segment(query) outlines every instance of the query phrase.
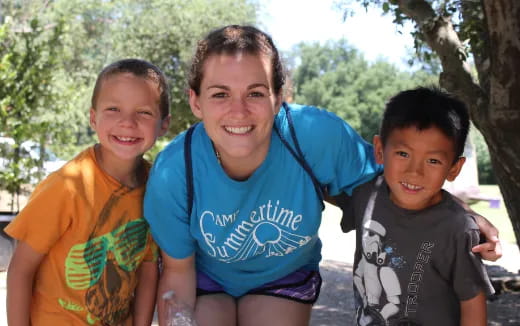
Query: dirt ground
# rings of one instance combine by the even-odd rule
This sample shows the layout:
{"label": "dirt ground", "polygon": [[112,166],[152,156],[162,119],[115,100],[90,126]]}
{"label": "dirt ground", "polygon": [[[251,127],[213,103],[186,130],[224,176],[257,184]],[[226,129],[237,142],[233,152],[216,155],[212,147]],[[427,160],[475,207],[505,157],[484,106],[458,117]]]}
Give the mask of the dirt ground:
{"label": "dirt ground", "polygon": [[[311,326],[338,326],[353,325],[354,321],[352,282],[352,265],[347,263],[329,260],[322,261],[321,271],[323,279],[323,285],[319,300],[314,306],[312,315]],[[520,325],[520,293],[506,289],[503,292],[488,299],[488,326],[516,326]],[[510,274],[502,270],[500,273]]]}
{"label": "dirt ground", "polygon": [[311,326],[320,326],[351,325],[354,318],[353,306],[354,306],[352,287],[352,268],[350,264],[331,260],[326,260],[322,262],[321,271],[323,282],[320,296],[313,308],[311,320]]}
{"label": "dirt ground", "polygon": [[[351,265],[347,263],[329,260],[325,260],[322,264],[321,272],[323,277],[323,284],[319,300],[314,306],[310,326],[341,326],[352,325],[354,318],[353,303],[352,280],[352,269]],[[488,301],[488,312],[489,316],[488,321],[488,326],[509,326],[520,325],[520,292],[503,292]],[[5,272],[0,272],[0,307],[5,307]],[[0,325],[3,326],[7,325],[5,313],[5,309],[1,308],[0,319]]]}

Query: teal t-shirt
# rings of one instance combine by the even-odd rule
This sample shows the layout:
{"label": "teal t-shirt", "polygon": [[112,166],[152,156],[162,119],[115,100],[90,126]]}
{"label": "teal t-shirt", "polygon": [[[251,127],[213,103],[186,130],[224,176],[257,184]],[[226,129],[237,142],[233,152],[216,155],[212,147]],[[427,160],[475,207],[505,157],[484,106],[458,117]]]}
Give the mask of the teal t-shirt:
{"label": "teal t-shirt", "polygon": [[[291,154],[276,132],[272,131],[270,147],[266,159],[246,181],[237,181],[230,178],[218,163],[210,140],[205,131],[202,123],[194,129],[191,147],[192,155],[194,193],[192,214],[188,217],[184,151],[185,132],[176,137],[158,156],[150,173],[144,204],[145,216],[151,227],[153,236],[160,248],[173,258],[185,258],[196,253],[196,267],[221,285],[232,296],[240,296],[252,289],[285,276],[301,268],[317,270],[320,259],[321,243],[318,237],[322,206],[310,177]],[[370,179],[382,169],[374,161],[371,145],[364,141],[349,125],[332,113],[309,106],[290,105],[292,118],[297,138],[303,153],[314,174],[331,196],[343,191],[349,193],[357,185]],[[289,130],[286,113],[282,108],[274,121],[285,139],[294,147]]]}

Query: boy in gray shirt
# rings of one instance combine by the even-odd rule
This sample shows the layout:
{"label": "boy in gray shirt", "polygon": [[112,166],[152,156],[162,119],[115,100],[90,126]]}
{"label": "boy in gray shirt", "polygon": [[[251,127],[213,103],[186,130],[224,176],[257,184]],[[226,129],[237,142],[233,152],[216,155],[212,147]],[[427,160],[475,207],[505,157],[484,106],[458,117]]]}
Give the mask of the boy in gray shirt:
{"label": "boy in gray shirt", "polygon": [[470,249],[479,242],[479,229],[471,215],[448,193],[441,188],[445,180],[453,181],[466,161],[462,154],[469,128],[469,117],[464,103],[439,90],[423,88],[400,92],[388,102],[384,115],[380,133],[374,137],[374,149],[377,162],[384,165],[384,174],[357,188],[350,199],[339,203],[343,210],[342,228],[346,232],[355,228],[357,236],[354,270],[354,286],[356,310],[356,325],[469,325],[473,326],[486,325],[486,295],[494,292],[482,262]]}

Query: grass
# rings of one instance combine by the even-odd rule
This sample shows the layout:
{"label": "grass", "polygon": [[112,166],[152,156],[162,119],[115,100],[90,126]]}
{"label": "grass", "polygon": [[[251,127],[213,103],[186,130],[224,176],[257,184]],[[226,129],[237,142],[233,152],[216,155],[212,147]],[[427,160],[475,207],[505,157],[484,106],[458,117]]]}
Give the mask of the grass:
{"label": "grass", "polygon": [[[499,231],[500,238],[502,242],[516,243],[516,240],[512,226],[503,200],[501,200],[499,208],[491,208],[489,202],[485,201],[480,201],[470,205],[473,210],[485,217],[496,226]],[[480,185],[480,189],[484,194],[489,195],[495,197],[501,198],[499,187],[496,185]]]}

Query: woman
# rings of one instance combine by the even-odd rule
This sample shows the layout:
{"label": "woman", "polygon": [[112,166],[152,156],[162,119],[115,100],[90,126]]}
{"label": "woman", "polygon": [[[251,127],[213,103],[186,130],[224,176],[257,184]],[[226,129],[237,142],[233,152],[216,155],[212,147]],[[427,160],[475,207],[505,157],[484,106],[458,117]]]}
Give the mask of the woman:
{"label": "woman", "polygon": [[[285,77],[278,52],[269,36],[253,27],[241,26],[227,26],[211,33],[198,44],[189,77],[189,99],[192,113],[203,121],[171,142],[157,158],[150,176],[145,197],[145,215],[150,224],[154,238],[162,249],[164,267],[159,286],[159,295],[172,288],[181,300],[195,309],[195,315],[199,325],[305,325],[309,322],[312,303],[317,299],[321,283],[318,267],[321,245],[317,233],[321,220],[323,192],[332,196],[350,192],[355,186],[372,178],[381,169],[374,161],[371,145],[365,142],[343,121],[331,113],[311,107],[281,104]],[[159,304],[160,322],[164,317],[164,308]]]}

